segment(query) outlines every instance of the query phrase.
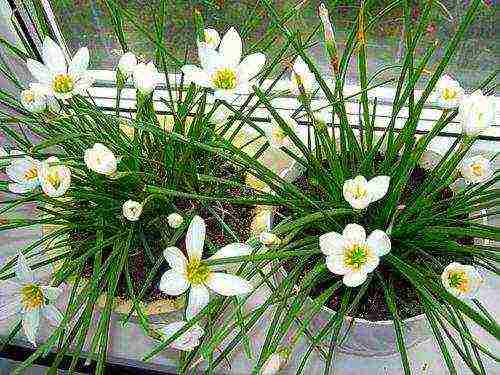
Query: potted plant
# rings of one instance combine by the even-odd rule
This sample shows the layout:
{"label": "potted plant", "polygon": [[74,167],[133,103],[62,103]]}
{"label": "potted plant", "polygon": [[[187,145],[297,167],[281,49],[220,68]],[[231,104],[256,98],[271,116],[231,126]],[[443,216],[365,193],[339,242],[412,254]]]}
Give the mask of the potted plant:
{"label": "potted plant", "polygon": [[[324,361],[325,374],[333,365],[333,352],[340,351],[369,356],[386,355],[399,351],[405,373],[411,373],[407,349],[433,335],[451,374],[456,371],[444,338],[448,338],[471,371],[484,374],[483,354],[498,360],[494,354],[471,336],[467,321],[471,320],[494,337],[499,338],[498,323],[474,296],[481,287],[483,268],[498,275],[495,264],[499,257],[490,241],[499,240],[498,230],[485,220],[497,204],[498,192],[493,188],[499,177],[493,166],[494,155],[471,155],[469,151],[477,139],[495,120],[495,99],[487,94],[493,75],[486,78],[476,89],[464,90],[457,81],[443,73],[481,2],[471,3],[455,35],[446,47],[444,57],[436,63],[424,89],[416,96],[416,84],[420,81],[435,47],[415,63],[415,48],[428,21],[430,7],[413,27],[405,6],[405,31],[409,39],[392,111],[383,129],[375,129],[376,103],[371,103],[366,58],[368,32],[374,21],[369,19],[363,6],[359,9],[358,22],[342,55],[335,42],[333,27],[324,5],[319,10],[333,83],[327,81],[293,29],[283,26],[279,30],[299,55],[290,68],[291,84],[296,86],[300,106],[291,116],[280,112],[273,104],[273,97],[254,86],[255,93],[269,112],[275,129],[266,132],[270,147],[279,148],[294,159],[291,167],[277,172],[256,160],[244,162],[256,189],[275,198],[263,207],[256,218],[255,228],[268,228],[254,241],[254,255],[233,258],[240,263],[243,259],[260,268],[258,281],[269,287],[260,304],[249,312],[243,329],[235,322],[223,320],[228,327],[221,336],[205,338],[190,358],[217,346],[222,353],[205,358],[213,368],[230,356],[237,344],[244,345],[246,337],[264,314],[271,313],[270,324],[266,326],[259,354],[251,366],[255,372],[275,373],[285,366],[299,338],[306,340],[306,350],[298,359],[297,373],[302,373],[312,352],[316,351]],[[343,95],[344,77],[352,54],[356,56],[361,85],[357,95],[361,111],[355,123],[346,111],[347,102]],[[457,119],[459,132],[452,146],[437,159],[427,147],[446,129],[457,129]],[[440,113],[430,129],[420,135],[418,127],[423,109],[431,101]],[[302,120],[310,129],[306,141],[297,136],[298,124]],[[245,156],[231,145],[225,145],[239,163]],[[280,16],[269,2],[263,1],[278,25]],[[403,106],[409,106],[409,116],[401,122],[398,117]],[[318,107],[313,99],[319,92],[324,104]],[[451,336],[449,327],[459,334],[460,342]],[[235,336],[228,344],[223,338],[235,331]],[[155,355],[168,341],[145,357]],[[291,152],[291,145],[300,152]]]}

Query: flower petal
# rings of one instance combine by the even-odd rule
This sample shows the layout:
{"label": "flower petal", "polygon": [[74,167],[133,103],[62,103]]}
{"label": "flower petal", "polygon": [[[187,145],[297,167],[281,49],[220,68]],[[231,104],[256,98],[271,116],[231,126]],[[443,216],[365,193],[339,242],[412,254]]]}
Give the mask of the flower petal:
{"label": "flower petal", "polygon": [[89,65],[89,51],[87,47],[84,47],[79,49],[77,53],[74,56],[69,66],[68,72],[73,78],[77,79],[84,74],[87,69]]}
{"label": "flower petal", "polygon": [[385,255],[390,252],[391,248],[391,241],[388,235],[383,231],[379,230],[375,230],[367,237],[367,244],[375,253],[378,257]]}
{"label": "flower petal", "polygon": [[361,271],[365,273],[370,273],[372,272],[378,267],[380,260],[378,256],[372,256],[368,258],[366,263],[362,266]]}
{"label": "flower petal", "polygon": [[17,295],[8,303],[2,306],[0,306],[0,321],[1,321],[10,317],[18,313],[22,310],[22,303],[21,296]]}
{"label": "flower petal", "polygon": [[159,289],[166,294],[176,296],[181,294],[185,292],[189,287],[189,283],[184,274],[182,274],[173,269],[172,269],[165,272],[162,276],[160,282]]}
{"label": "flower petal", "polygon": [[363,272],[351,272],[349,273],[344,275],[343,278],[343,282],[346,286],[351,287],[356,287],[364,283],[367,277],[367,274]]}
{"label": "flower petal", "polygon": [[168,263],[171,268],[180,273],[184,273],[186,269],[187,261],[186,257],[184,255],[181,250],[176,247],[167,247],[163,252],[163,254]]}
{"label": "flower petal", "polygon": [[344,239],[344,240],[348,241],[352,243],[364,243],[366,239],[366,233],[364,229],[361,225],[353,223],[354,224],[348,224],[344,229],[342,234]]}
{"label": "flower petal", "polygon": [[40,319],[40,309],[32,309],[25,312],[22,320],[22,324],[24,332],[28,340],[36,347],[36,338],[38,330]]}
{"label": "flower petal", "polygon": [[5,280],[0,282],[0,295],[3,296],[12,296],[10,295],[18,294],[20,290],[22,287],[21,285],[11,280]]}
{"label": "flower petal", "polygon": [[42,53],[42,57],[45,64],[52,72],[57,73],[66,73],[67,69],[65,57],[63,51],[60,46],[56,43],[49,37],[45,37],[43,44]]}
{"label": "flower petal", "polygon": [[390,176],[378,176],[371,179],[368,183],[368,189],[371,198],[371,202],[376,201],[384,197],[388,190],[390,181]]}
{"label": "flower petal", "polygon": [[248,293],[252,291],[253,287],[248,281],[238,276],[225,273],[214,272],[210,274],[206,284],[210,289],[219,294],[226,296],[233,296]]}
{"label": "flower petal", "polygon": [[36,187],[30,184],[14,183],[9,183],[8,186],[8,190],[13,193],[18,194],[23,194],[31,191]]}
{"label": "flower petal", "polygon": [[345,242],[343,236],[336,232],[330,232],[320,236],[319,239],[320,248],[323,254],[327,255],[332,255],[338,252],[341,252],[345,246]]}
{"label": "flower petal", "polygon": [[46,286],[41,286],[41,288],[43,292],[44,297],[50,300],[50,301],[54,301],[58,299],[58,298],[62,292],[62,289],[56,287]]}
{"label": "flower petal", "polygon": [[240,81],[248,81],[254,77],[260,72],[264,65],[266,60],[266,56],[261,53],[254,53],[244,58],[241,62],[238,67],[238,76]]}
{"label": "flower petal", "polygon": [[221,57],[219,53],[215,49],[211,48],[204,43],[200,43],[198,49],[198,54],[201,66],[208,76],[210,76],[216,71],[218,67],[222,66],[223,62]]}
{"label": "flower petal", "polygon": [[63,319],[63,315],[62,314],[55,306],[51,305],[47,305],[43,308],[42,312],[43,314],[47,319],[54,327],[58,327]]}
{"label": "flower petal", "polygon": [[35,79],[39,82],[42,83],[49,84],[51,83],[53,74],[52,73],[47,67],[39,62],[32,59],[28,59],[27,62],[27,67],[30,72]]}
{"label": "flower petal", "polygon": [[223,38],[220,44],[219,52],[223,61],[226,66],[237,67],[241,60],[242,50],[242,42],[240,37],[238,33],[233,26],[226,33]]}
{"label": "flower petal", "polygon": [[333,256],[327,256],[325,261],[327,267],[332,273],[340,275],[344,275],[350,272],[350,269],[346,268],[343,259],[343,257]]}
{"label": "flower petal", "polygon": [[186,83],[188,84],[192,82],[199,86],[208,88],[212,86],[209,75],[205,71],[200,68],[193,65],[185,65],[182,67],[182,71],[185,75]]}
{"label": "flower petal", "polygon": [[188,228],[186,236],[186,247],[188,254],[189,259],[201,259],[204,245],[206,230],[205,222],[201,217],[196,215],[193,218]]}
{"label": "flower petal", "polygon": [[207,288],[203,285],[192,285],[189,292],[188,301],[186,309],[186,319],[190,320],[198,314],[209,302],[209,292]]}
{"label": "flower petal", "polygon": [[[217,251],[215,254],[208,258],[208,260],[221,259],[223,258],[234,257],[250,255],[252,251],[251,247],[249,245],[242,243],[234,243],[227,245]],[[210,266],[211,270],[223,270],[231,268],[233,266],[237,266],[239,263],[228,263],[226,264],[222,264]]]}
{"label": "flower petal", "polygon": [[[178,350],[189,351],[195,348],[199,343],[199,339],[203,336],[204,332],[202,328],[197,324],[193,324],[186,332],[182,334],[175,340],[170,344],[171,347]],[[178,332],[187,323],[183,321],[176,321],[161,327],[160,330],[165,336],[166,340],[172,336]]]}
{"label": "flower petal", "polygon": [[34,276],[33,272],[28,264],[26,259],[24,255],[20,252],[18,254],[18,258],[16,263],[15,270],[16,277],[23,283],[33,283],[35,279]]}

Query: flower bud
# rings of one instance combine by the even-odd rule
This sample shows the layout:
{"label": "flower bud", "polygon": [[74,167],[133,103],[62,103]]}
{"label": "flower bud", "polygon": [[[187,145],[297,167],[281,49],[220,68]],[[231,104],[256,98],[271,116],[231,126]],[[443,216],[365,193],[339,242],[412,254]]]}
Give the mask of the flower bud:
{"label": "flower bud", "polygon": [[278,246],[281,242],[280,238],[274,234],[269,232],[262,232],[259,236],[259,241],[263,244],[267,246]]}
{"label": "flower bud", "polygon": [[98,173],[106,175],[114,175],[116,171],[117,167],[117,160],[115,156],[112,151],[102,144],[96,143],[92,148],[86,150],[84,156],[84,160],[88,168]]}
{"label": "flower bud", "polygon": [[122,207],[123,215],[130,221],[137,221],[142,213],[143,207],[141,203],[131,200],[129,200],[124,203]]}
{"label": "flower bud", "polygon": [[183,222],[183,218],[180,214],[176,213],[171,213],[167,218],[168,223],[171,228],[177,228],[181,226]]}

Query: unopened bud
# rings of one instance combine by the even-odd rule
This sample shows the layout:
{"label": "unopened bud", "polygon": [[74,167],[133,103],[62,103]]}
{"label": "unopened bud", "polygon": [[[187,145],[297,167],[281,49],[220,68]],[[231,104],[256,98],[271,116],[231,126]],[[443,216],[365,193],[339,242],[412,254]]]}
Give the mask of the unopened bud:
{"label": "unopened bud", "polygon": [[259,236],[259,241],[263,244],[267,246],[279,246],[279,245],[281,241],[279,237],[272,233],[268,232],[262,232]]}

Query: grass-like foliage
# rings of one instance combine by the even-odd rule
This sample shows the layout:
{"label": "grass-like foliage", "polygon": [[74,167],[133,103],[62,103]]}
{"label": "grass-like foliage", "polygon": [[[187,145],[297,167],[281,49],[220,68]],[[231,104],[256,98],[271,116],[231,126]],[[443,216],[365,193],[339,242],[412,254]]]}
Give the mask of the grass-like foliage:
{"label": "grass-like foliage", "polygon": [[[315,351],[324,362],[325,375],[334,367],[334,352],[343,345],[355,323],[347,324],[347,316],[391,321],[405,374],[411,373],[405,340],[406,318],[424,313],[450,373],[458,373],[450,353],[455,350],[474,374],[486,374],[482,357],[499,358],[469,332],[471,321],[498,340],[500,329],[495,319],[475,296],[485,274],[498,276],[500,231],[486,222],[498,213],[498,171],[494,169],[495,156],[470,156],[473,145],[495,120],[494,99],[486,95],[495,89],[496,71],[473,90],[465,90],[445,72],[483,1],[472,0],[440,57],[436,59],[437,44],[423,55],[415,54],[434,11],[443,12],[443,3],[429,0],[416,21],[411,14],[411,1],[393,1],[374,14],[369,0],[360,2],[357,21],[342,47],[335,42],[335,25],[324,5],[319,5],[317,25],[305,31],[300,26],[301,3],[281,14],[271,0],[259,0],[240,31],[229,29],[220,34],[204,23],[203,14],[195,9],[192,21],[196,32],[188,49],[197,48],[199,60],[190,64],[173,52],[165,42],[170,10],[162,0],[152,25],[141,25],[130,11],[113,0],[106,0],[107,11],[124,54],[116,71],[116,100],[114,108],[103,108],[94,102],[88,50],[80,49],[70,61],[51,39],[45,39],[41,55],[23,40],[16,46],[0,40],[14,58],[25,60],[35,82],[19,96],[0,88],[0,128],[8,141],[0,156],[8,179],[0,184],[0,230],[12,233],[38,224],[50,229],[0,268],[1,296],[16,296],[16,303],[2,308],[1,318],[22,317],[3,341],[5,346],[21,329],[35,345],[40,315],[44,313],[55,326],[49,337],[14,373],[20,373],[53,349],[56,353],[51,372],[69,355],[71,373],[78,369],[81,356],[94,361],[96,375],[105,371],[111,317],[117,297],[129,298],[132,309],[121,318],[126,323],[134,313],[145,334],[158,340],[158,345],[143,357],[146,362],[170,346],[183,351],[179,358],[179,373],[188,373],[201,362],[210,374],[229,361],[234,350],[242,347],[255,373],[274,373],[285,366],[299,341],[307,343],[295,372],[306,373],[308,359]],[[402,9],[404,29],[404,54],[401,64],[370,72],[367,65],[370,31],[394,9]],[[154,290],[166,297],[187,294],[182,320],[165,326],[152,325],[145,309],[146,296]],[[128,46],[124,24],[132,26],[154,46],[155,62],[139,62]],[[390,112],[380,117],[381,106],[371,92],[386,83],[395,87]],[[442,156],[429,152],[429,146],[451,129],[458,132],[452,145]],[[265,314],[270,320],[262,344],[252,347],[251,331]],[[353,63],[359,72],[359,91],[345,93],[346,72]],[[330,72],[324,74],[308,50],[321,42]],[[49,287],[34,280],[31,269],[54,265]],[[255,32],[264,14],[268,25],[258,41],[242,48],[241,40]],[[16,88],[27,88],[7,63],[0,61],[1,72]],[[132,91],[137,103],[131,114],[121,110],[120,102]],[[67,284],[67,301],[62,313],[50,306]],[[423,130],[424,111],[430,107],[440,115]],[[34,206],[31,217],[14,218],[16,209]],[[316,323],[325,306],[335,310],[319,328]],[[135,275],[137,258],[143,261],[141,281]],[[373,317],[368,306],[376,301],[380,315]],[[387,82],[378,77],[390,70],[395,75]],[[43,17],[39,19],[42,35],[46,30]],[[256,212],[251,234],[249,216]],[[96,327],[93,320],[94,312],[100,312]],[[83,346],[90,331],[90,347]],[[359,111],[353,117],[354,102]]]}

